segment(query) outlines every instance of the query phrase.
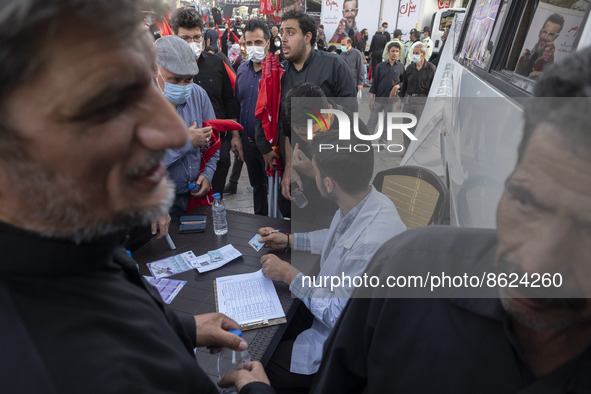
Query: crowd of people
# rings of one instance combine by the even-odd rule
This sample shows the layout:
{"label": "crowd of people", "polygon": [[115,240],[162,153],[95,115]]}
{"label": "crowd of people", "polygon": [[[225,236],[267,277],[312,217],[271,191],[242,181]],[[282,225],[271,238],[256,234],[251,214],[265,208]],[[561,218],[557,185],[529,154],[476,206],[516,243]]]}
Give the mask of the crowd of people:
{"label": "crowd of people", "polygon": [[[303,98],[307,107],[356,112],[358,91],[363,88],[362,63],[357,37],[340,36],[341,54],[316,49],[323,32],[306,12],[286,11],[278,28],[261,20],[233,21],[221,32],[192,8],[179,8],[170,15],[171,34],[156,35],[134,0],[64,0],[57,2],[0,0],[0,238],[4,258],[0,264],[0,312],[3,324],[0,342],[4,390],[11,393],[122,393],[139,392],[218,393],[218,388],[195,362],[195,347],[247,349],[246,341],[227,331],[241,326],[221,313],[178,317],[143,278],[121,244],[131,227],[149,226],[156,237],[166,236],[169,224],[194,205],[210,205],[212,192],[223,193],[230,166],[230,151],[246,164],[257,215],[268,214],[266,171],[282,166],[282,212],[293,219],[293,235],[268,227],[260,228],[261,242],[269,249],[306,251],[320,256],[320,276],[376,274],[381,277],[461,266],[464,272],[561,272],[567,297],[557,289],[553,299],[527,289],[501,289],[499,297],[486,299],[398,299],[391,289],[355,289],[351,284],[332,288],[304,283],[301,272],[272,252],[260,258],[264,276],[286,283],[302,304],[267,366],[251,361],[220,379],[219,387],[235,386],[240,393],[417,392],[587,392],[590,385],[591,350],[590,239],[591,215],[589,166],[591,146],[586,101],[557,101],[525,107],[526,121],[517,166],[509,178],[498,209],[497,230],[453,229],[438,226],[407,231],[391,200],[371,186],[374,151],[321,150],[319,146],[337,143],[343,119],[327,114],[323,128],[314,126],[314,139],[306,138],[308,121],[297,105]],[[358,125],[362,134],[372,134],[388,99],[427,96],[436,68],[429,60],[432,47],[428,29],[412,33],[412,45],[402,44],[400,30],[389,37],[386,24],[380,27],[370,46],[374,77],[370,91],[371,121]],[[534,93],[538,97],[590,97],[591,50],[587,47],[544,71]],[[256,116],[263,68],[269,53],[283,57],[277,140],[267,140],[263,119]],[[293,184],[317,197],[306,208],[289,205]],[[420,114],[420,105],[404,100],[405,110]],[[305,221],[307,231],[297,231],[298,221]]]}

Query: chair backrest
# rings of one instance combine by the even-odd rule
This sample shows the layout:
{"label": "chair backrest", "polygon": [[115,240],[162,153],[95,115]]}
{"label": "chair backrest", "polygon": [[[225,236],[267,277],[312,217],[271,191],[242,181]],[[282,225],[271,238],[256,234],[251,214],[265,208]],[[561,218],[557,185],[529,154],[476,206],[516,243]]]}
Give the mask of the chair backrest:
{"label": "chair backrest", "polygon": [[410,166],[401,166],[379,172],[375,177],[373,183],[374,187],[392,200],[402,220],[409,229],[430,224],[442,224],[449,215],[448,198],[448,191],[442,180],[433,172],[425,168]]}

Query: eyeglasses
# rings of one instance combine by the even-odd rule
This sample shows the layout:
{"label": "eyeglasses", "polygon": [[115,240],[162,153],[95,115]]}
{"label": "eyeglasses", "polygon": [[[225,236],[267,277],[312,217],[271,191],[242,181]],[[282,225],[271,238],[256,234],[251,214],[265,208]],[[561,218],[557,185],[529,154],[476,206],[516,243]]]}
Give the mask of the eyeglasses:
{"label": "eyeglasses", "polygon": [[355,9],[343,9],[343,14],[347,14],[356,13],[358,10],[358,8],[353,8]]}
{"label": "eyeglasses", "polygon": [[202,35],[197,35],[193,36],[180,36],[180,38],[187,42],[191,42],[192,41],[197,42],[201,41],[202,37]]}
{"label": "eyeglasses", "polygon": [[545,35],[550,38],[554,38],[558,36],[559,34],[560,33],[553,32],[549,32],[542,29],[541,28],[540,33],[541,35]]}

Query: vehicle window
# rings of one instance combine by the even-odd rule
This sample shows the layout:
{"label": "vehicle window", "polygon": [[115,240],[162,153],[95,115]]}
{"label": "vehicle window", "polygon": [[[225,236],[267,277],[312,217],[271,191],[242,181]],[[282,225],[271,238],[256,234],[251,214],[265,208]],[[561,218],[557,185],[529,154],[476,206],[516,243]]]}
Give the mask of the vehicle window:
{"label": "vehicle window", "polygon": [[491,38],[496,19],[500,15],[499,11],[502,0],[477,0],[469,22],[468,29],[465,34],[463,44],[459,58],[467,65],[471,64],[484,69],[489,62],[493,49]]}
{"label": "vehicle window", "polygon": [[450,28],[453,22],[455,14],[459,11],[446,11],[441,14],[441,17],[440,22],[438,27],[439,31],[443,33],[445,30]]}

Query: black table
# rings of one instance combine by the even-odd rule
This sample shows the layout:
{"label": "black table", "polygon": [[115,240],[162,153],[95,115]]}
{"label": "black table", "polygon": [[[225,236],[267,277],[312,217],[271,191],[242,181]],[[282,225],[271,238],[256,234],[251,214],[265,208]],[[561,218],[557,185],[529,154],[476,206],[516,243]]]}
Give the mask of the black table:
{"label": "black table", "polygon": [[[173,279],[188,281],[169,306],[178,313],[193,315],[216,311],[213,283],[217,277],[255,272],[261,268],[260,257],[270,252],[267,248],[256,251],[247,243],[259,228],[268,226],[290,232],[290,221],[234,211],[227,211],[228,233],[222,236],[214,235],[211,208],[201,207],[193,211],[192,214],[207,214],[206,232],[189,234],[178,234],[178,224],[171,224],[169,232],[177,248],[171,251],[165,239],[157,240],[153,239],[135,251],[132,256],[139,264],[142,275],[151,275],[147,267],[146,263],[172,256],[191,250],[198,256],[227,245],[231,244],[242,253],[241,257],[215,270],[201,274],[195,269],[168,278]],[[271,356],[286,328],[287,324],[283,324],[246,331],[242,335],[249,345],[249,351],[252,359],[260,361],[265,365]],[[288,321],[292,318],[300,301],[291,296],[288,286],[282,283],[274,282],[277,292]],[[200,348],[197,352],[198,363],[214,382],[218,381],[217,370],[217,355],[209,355],[209,350]],[[283,260],[291,261],[290,253],[277,252]]]}

